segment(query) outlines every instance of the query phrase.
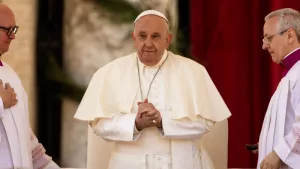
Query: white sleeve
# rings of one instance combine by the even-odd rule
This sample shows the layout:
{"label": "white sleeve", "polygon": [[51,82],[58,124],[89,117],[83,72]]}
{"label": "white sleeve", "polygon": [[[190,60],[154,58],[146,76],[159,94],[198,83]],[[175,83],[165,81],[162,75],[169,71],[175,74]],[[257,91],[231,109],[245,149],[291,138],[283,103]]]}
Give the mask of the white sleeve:
{"label": "white sleeve", "polygon": [[0,120],[3,119],[4,115],[4,107],[3,102],[1,96],[0,99]]}
{"label": "white sleeve", "polygon": [[199,121],[192,121],[188,118],[179,120],[175,120],[171,119],[170,112],[165,112],[163,113],[162,114],[162,128],[160,131],[163,138],[174,139],[190,139],[199,138],[210,130],[210,127],[214,125],[214,122],[209,120],[199,118]]}
{"label": "white sleeve", "polygon": [[120,113],[118,114],[112,118],[99,118],[95,120],[90,122],[90,126],[91,126],[93,131],[96,135],[100,136],[107,141],[134,141],[139,137],[142,132],[140,132],[136,129],[135,124],[135,120],[136,114],[133,113],[127,114]]}
{"label": "white sleeve", "polygon": [[43,146],[38,140],[34,133],[32,132],[31,128],[29,128],[30,132],[30,136],[32,152],[32,159],[33,169],[38,169],[42,168],[47,169],[59,169],[59,167],[53,160],[52,162],[52,158],[46,154],[46,151]]}
{"label": "white sleeve", "polygon": [[300,82],[298,82],[294,88],[291,93],[291,99],[289,99],[293,108],[293,110],[295,114],[295,121],[293,124],[292,131],[289,132],[286,136],[281,139],[279,143],[275,146],[274,150],[283,162],[292,168],[299,168],[300,164],[299,160],[300,154]]}

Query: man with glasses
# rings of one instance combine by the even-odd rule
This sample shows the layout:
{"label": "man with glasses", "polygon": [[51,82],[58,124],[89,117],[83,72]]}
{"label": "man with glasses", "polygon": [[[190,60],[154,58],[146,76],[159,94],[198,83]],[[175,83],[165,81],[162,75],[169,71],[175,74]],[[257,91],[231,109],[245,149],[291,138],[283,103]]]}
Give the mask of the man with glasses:
{"label": "man with glasses", "polygon": [[283,66],[284,70],[281,81],[270,101],[265,117],[259,140],[258,162],[257,169],[292,169],[300,168],[300,49],[300,14],[298,11],[288,8],[277,10],[272,12],[265,17],[263,45],[262,48],[270,53],[271,57],[274,62]]}
{"label": "man with glasses", "polygon": [[[28,112],[28,106],[27,95],[17,75],[8,64],[0,60],[0,168],[3,169],[13,168],[24,169],[38,169],[42,168],[53,169],[58,169],[57,164],[52,161],[50,157],[45,154],[45,150],[31,130],[29,123]],[[5,4],[0,4],[0,56],[8,51],[11,41],[15,39],[15,35],[19,29],[16,25],[13,12]]]}

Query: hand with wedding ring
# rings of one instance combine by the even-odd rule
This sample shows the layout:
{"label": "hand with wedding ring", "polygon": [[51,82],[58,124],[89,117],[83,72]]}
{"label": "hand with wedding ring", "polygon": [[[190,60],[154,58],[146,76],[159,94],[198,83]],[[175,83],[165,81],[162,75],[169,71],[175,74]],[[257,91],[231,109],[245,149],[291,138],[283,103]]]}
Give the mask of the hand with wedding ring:
{"label": "hand with wedding ring", "polygon": [[144,102],[138,102],[138,111],[135,122],[136,126],[136,127],[139,131],[145,128],[149,127],[153,127],[155,126],[161,128],[162,124],[162,121],[160,113],[154,106],[152,103],[148,103],[148,101],[146,98]]}
{"label": "hand with wedding ring", "polygon": [[0,78],[0,96],[2,100],[4,108],[5,109],[9,108],[17,104],[18,101],[16,97],[16,92],[15,94],[14,88],[11,87],[9,83],[7,83],[5,84],[5,88],[4,88],[2,80]]}

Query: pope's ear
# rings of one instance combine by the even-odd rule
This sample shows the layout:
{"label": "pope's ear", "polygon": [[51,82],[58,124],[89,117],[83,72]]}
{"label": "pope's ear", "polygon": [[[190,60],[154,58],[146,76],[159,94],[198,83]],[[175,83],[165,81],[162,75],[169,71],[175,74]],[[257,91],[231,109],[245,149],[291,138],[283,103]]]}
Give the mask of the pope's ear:
{"label": "pope's ear", "polygon": [[172,38],[172,34],[169,34],[166,40],[168,41],[166,42],[170,45]]}

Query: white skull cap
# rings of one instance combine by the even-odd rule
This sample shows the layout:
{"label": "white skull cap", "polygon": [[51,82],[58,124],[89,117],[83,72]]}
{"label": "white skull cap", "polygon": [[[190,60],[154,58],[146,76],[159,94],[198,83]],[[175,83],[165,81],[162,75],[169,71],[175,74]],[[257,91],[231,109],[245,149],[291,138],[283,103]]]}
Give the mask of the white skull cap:
{"label": "white skull cap", "polygon": [[154,10],[147,10],[138,15],[134,22],[134,24],[141,18],[148,15],[154,15],[162,18],[166,20],[168,24],[168,22],[169,22],[167,18],[166,19],[165,15],[158,11]]}

